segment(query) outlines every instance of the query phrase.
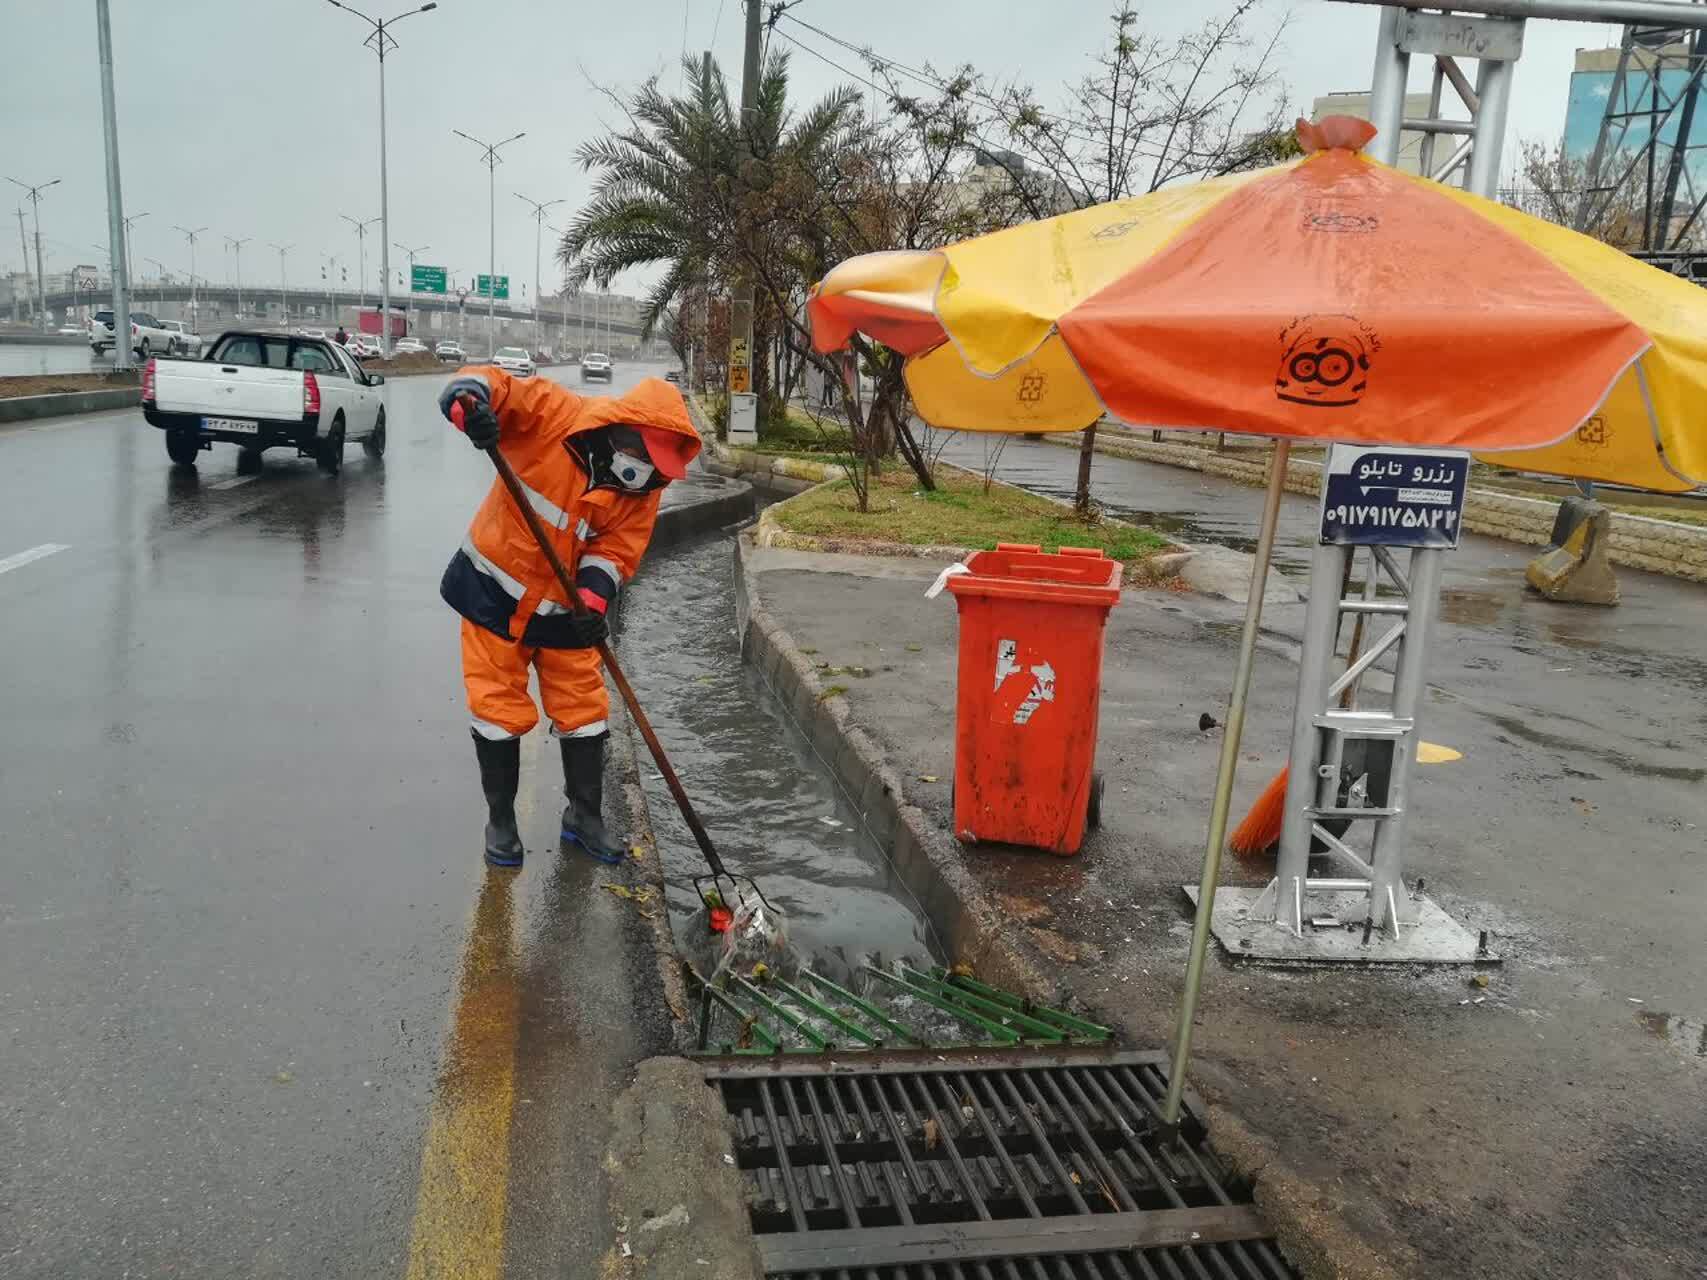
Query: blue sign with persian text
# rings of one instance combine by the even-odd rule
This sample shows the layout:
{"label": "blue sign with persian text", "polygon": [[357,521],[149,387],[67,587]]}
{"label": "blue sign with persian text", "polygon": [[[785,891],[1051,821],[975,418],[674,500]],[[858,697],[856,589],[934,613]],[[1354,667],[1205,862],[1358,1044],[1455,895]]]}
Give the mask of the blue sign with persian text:
{"label": "blue sign with persian text", "polygon": [[1321,542],[1332,545],[1375,545],[1420,548],[1456,548],[1458,541],[1470,459],[1464,451],[1415,448],[1333,445],[1325,464],[1320,520]]}

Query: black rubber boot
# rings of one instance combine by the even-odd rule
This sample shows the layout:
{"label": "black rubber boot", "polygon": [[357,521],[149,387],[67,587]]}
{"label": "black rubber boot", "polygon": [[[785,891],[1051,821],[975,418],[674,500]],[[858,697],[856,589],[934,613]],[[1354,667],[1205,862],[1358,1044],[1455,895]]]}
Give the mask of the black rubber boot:
{"label": "black rubber boot", "polygon": [[488,806],[488,820],[484,831],[486,863],[495,868],[516,869],[523,864],[524,850],[517,828],[514,804],[519,782],[519,739],[489,740],[477,734],[472,734],[479,764],[482,789]]}
{"label": "black rubber boot", "polygon": [[627,848],[608,832],[602,818],[602,783],[605,746],[609,735],[604,733],[594,737],[560,737],[567,803],[562,816],[562,840],[577,846],[584,852],[600,862],[611,865],[621,863]]}

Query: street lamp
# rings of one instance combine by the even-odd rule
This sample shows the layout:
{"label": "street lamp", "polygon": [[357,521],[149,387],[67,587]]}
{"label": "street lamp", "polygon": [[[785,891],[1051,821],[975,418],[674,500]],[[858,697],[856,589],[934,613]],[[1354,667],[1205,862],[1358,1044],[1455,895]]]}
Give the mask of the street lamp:
{"label": "street lamp", "polygon": [[495,166],[499,162],[498,149],[525,136],[525,130],[495,143],[487,143],[459,130],[453,128],[452,132],[482,148],[483,154],[481,160],[489,168],[489,264],[488,287],[489,309],[489,355],[496,345],[495,308],[496,286],[495,255]]}
{"label": "street lamp", "polygon": [[150,215],[146,212],[123,217],[123,222],[125,238],[125,251],[127,282],[131,263],[135,263],[131,233],[132,228],[135,222]]}
{"label": "street lamp", "polygon": [[281,273],[280,283],[281,305],[281,315],[283,323],[287,331],[289,327],[288,302],[286,283],[285,257],[288,250],[293,247],[293,244],[280,245],[271,241],[268,245],[279,252]]}
{"label": "street lamp", "polygon": [[336,255],[326,255],[322,270],[322,274],[328,285],[328,307],[332,318],[337,324],[337,305],[335,299],[336,273],[341,261]]}
{"label": "street lamp", "polygon": [[237,295],[236,312],[237,318],[241,321],[242,313],[242,294],[240,254],[242,246],[251,241],[254,237],[238,238],[225,236],[226,244],[231,247],[234,253]]}
{"label": "street lamp", "polygon": [[165,264],[158,259],[149,258],[145,259],[157,267],[157,305],[163,310],[164,296],[164,276],[167,269]]}
{"label": "street lamp", "polygon": [[195,245],[199,236],[209,228],[203,227],[192,230],[175,223],[173,228],[185,234],[189,245],[192,322],[199,333],[199,302],[195,256]]}
{"label": "street lamp", "polygon": [[416,257],[427,250],[431,245],[424,245],[413,248],[406,247],[399,243],[395,245],[408,259],[410,265],[411,281],[406,308],[406,325],[413,333],[413,316],[412,312],[413,292],[413,275]]}
{"label": "street lamp", "polygon": [[372,48],[377,55],[379,66],[381,213],[382,283],[382,316],[380,340],[382,356],[390,356],[389,313],[389,243],[386,105],[384,67],[387,50],[399,47],[387,29],[407,17],[433,10],[438,6],[435,0],[388,19],[377,20],[337,0],[328,0],[333,6],[350,13],[368,24],[371,30],[363,45]]}
{"label": "street lamp", "polygon": [[43,274],[41,248],[41,236],[39,222],[39,204],[41,192],[61,181],[58,177],[40,185],[30,185],[8,175],[8,180],[26,191],[33,207],[34,225],[34,242],[36,265],[38,316],[39,327],[44,334],[47,329],[47,317],[45,305],[45,282]]}
{"label": "street lamp", "polygon": [[532,208],[536,219],[536,265],[533,316],[535,345],[537,350],[541,345],[539,327],[539,300],[541,279],[540,264],[540,249],[541,235],[544,225],[543,220],[546,210],[559,204],[566,203],[564,198],[540,203],[516,191],[516,196]]}
{"label": "street lamp", "polygon": [[[359,305],[365,307],[365,228],[381,219],[374,217],[362,221],[340,213],[339,217],[355,226],[358,237],[358,282],[360,301]],[[388,305],[388,287],[385,296]]]}

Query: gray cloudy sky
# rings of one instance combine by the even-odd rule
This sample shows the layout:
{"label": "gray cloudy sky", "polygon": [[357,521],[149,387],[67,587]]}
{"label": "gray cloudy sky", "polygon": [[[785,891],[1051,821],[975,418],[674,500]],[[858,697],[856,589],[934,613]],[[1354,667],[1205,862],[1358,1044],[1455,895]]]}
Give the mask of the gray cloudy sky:
{"label": "gray cloudy sky", "polygon": [[[135,225],[134,250],[147,277],[154,257],[180,273],[189,267],[187,243],[172,225],[210,228],[197,250],[200,275],[231,278],[226,236],[253,238],[242,252],[245,282],[277,283],[280,261],[267,242],[293,243],[288,268],[293,285],[318,280],[325,255],[341,255],[355,280],[356,236],[338,214],[364,218],[379,214],[376,68],[358,20],[319,0],[111,0],[126,212],[150,214]],[[624,86],[662,69],[673,77],[681,51],[710,47],[728,69],[739,65],[742,0],[442,0],[437,11],[410,18],[396,30],[402,47],[387,60],[392,241],[432,247],[423,257],[464,277],[487,268],[487,178],[474,147],[451,134],[453,128],[494,139],[525,129],[497,171],[497,271],[533,285],[534,225],[516,190],[540,200],[568,198],[553,214],[567,216],[589,188],[571,153],[613,114],[588,79]],[[100,260],[94,246],[107,238],[94,0],[0,0],[0,45],[8,51],[0,88],[0,173],[35,183],[61,177],[42,203],[47,270]],[[1047,92],[1085,72],[1114,0],[862,0],[858,5],[805,0],[796,16],[908,64],[972,62],[992,75],[1023,78]],[[1292,105],[1305,109],[1319,93],[1367,86],[1377,9],[1322,0],[1266,0],[1265,29],[1290,14],[1283,66]],[[1534,21],[1516,79],[1512,131],[1516,137],[1556,137],[1561,130],[1573,50],[1616,43],[1618,28]],[[1169,32],[1223,10],[1222,0],[1138,3],[1141,22]],[[796,50],[794,73],[801,94],[815,96],[843,78],[822,62]],[[0,232],[0,272],[20,268],[14,198]],[[785,23],[782,27],[848,66],[851,56]],[[368,238],[370,286],[378,282],[377,224]],[[407,5],[394,1],[372,11],[387,16]]]}

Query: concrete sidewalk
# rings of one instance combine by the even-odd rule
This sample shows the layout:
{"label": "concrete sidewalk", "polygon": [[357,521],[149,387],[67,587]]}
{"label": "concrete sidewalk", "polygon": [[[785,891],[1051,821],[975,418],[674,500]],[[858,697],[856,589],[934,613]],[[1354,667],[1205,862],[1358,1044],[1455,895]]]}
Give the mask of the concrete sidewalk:
{"label": "concrete sidewalk", "polygon": [[[1463,762],[1418,770],[1407,871],[1465,925],[1488,929],[1504,960],[1480,1005],[1467,1005],[1463,971],[1278,971],[1211,962],[1192,1078],[1218,1115],[1217,1138],[1288,1181],[1292,1229],[1346,1238],[1306,1265],[1313,1274],[1371,1274],[1362,1245],[1406,1275],[1559,1276],[1593,1263],[1609,1276],[1700,1276],[1707,1265],[1700,1152],[1707,1144],[1707,983],[1700,966],[1707,747],[1707,614],[1700,589],[1626,574],[1628,606],[1598,613],[1553,607],[1519,594],[1520,550],[1472,544],[1453,560],[1425,735],[1465,752]],[[948,835],[957,628],[953,603],[921,594],[941,565],[746,549],[746,590],[816,661],[870,670],[848,684],[846,726],[872,736],[934,831],[929,854],[1005,921],[1006,940],[1143,1047],[1169,1041],[1190,930],[1181,884],[1197,879],[1220,732],[1198,730],[1200,713],[1223,716],[1235,658],[1237,606],[1165,592],[1132,592],[1110,616],[1098,764],[1108,777],[1104,827],[1075,859],[961,848]],[[1240,814],[1283,762],[1297,670],[1284,637],[1301,607],[1291,606],[1260,655],[1235,807]],[[1197,506],[1196,527],[1254,517],[1259,494],[1171,473],[1133,505]],[[1003,476],[1028,482],[1010,462],[1073,461],[1068,450],[1014,443]],[[1269,869],[1228,864],[1226,880],[1261,884]],[[1288,545],[1299,546],[1302,501],[1287,504]],[[1098,459],[1101,495],[1116,490]]]}

